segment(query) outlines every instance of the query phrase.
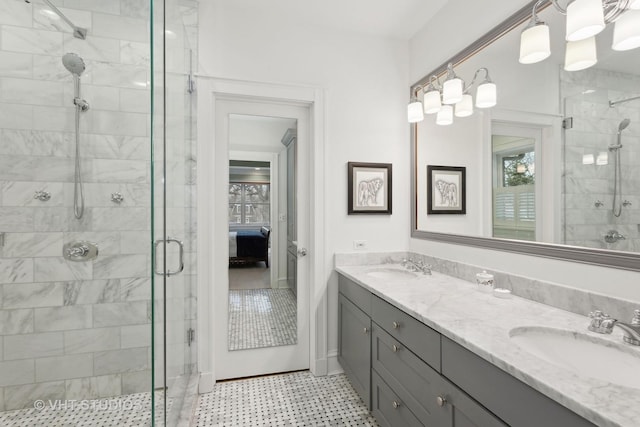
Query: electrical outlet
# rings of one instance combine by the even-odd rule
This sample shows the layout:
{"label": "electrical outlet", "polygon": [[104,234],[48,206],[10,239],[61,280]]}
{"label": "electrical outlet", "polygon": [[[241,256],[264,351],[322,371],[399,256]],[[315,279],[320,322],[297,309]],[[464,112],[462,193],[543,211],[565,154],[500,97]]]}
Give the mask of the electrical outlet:
{"label": "electrical outlet", "polygon": [[354,249],[358,250],[362,250],[366,248],[367,246],[367,241],[365,240],[354,240],[353,245],[354,245]]}

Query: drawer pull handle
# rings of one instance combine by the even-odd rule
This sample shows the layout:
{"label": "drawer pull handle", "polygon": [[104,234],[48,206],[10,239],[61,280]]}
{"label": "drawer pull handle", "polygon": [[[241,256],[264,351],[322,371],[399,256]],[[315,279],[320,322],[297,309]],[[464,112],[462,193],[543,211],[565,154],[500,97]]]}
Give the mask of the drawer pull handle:
{"label": "drawer pull handle", "polygon": [[392,403],[392,405],[394,409],[398,409],[401,405],[400,402],[394,400]]}
{"label": "drawer pull handle", "polygon": [[369,330],[367,327],[364,327],[363,329],[363,333],[366,334],[368,334]]}
{"label": "drawer pull handle", "polygon": [[445,406],[448,402],[445,396],[438,396],[436,399],[436,401],[437,405],[441,407]]}
{"label": "drawer pull handle", "polygon": [[392,324],[392,325],[394,329],[398,329],[400,327],[400,323],[395,321]]}
{"label": "drawer pull handle", "polygon": [[398,351],[399,349],[399,347],[398,346],[394,344],[393,346],[392,344],[392,349],[394,353]]}

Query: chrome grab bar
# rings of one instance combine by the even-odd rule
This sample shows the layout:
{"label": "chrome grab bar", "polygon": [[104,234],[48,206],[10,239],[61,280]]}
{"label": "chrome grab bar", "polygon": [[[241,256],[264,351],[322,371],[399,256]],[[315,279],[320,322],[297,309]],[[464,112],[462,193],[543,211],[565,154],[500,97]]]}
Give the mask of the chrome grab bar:
{"label": "chrome grab bar", "polygon": [[184,245],[182,241],[167,236],[167,240],[159,239],[154,242],[154,270],[155,274],[164,276],[165,272],[157,270],[158,261],[157,260],[158,247],[160,243],[166,242],[168,246],[172,242],[179,244],[179,267],[177,271],[166,270],[166,276],[169,277],[181,273],[184,269]]}

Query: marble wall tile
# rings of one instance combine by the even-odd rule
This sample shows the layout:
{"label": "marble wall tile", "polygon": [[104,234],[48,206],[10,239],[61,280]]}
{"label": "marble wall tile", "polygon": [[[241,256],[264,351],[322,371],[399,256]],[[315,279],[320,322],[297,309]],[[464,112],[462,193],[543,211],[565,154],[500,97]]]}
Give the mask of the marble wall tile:
{"label": "marble wall tile", "polygon": [[130,113],[106,111],[93,111],[91,119],[92,119],[90,133],[106,134],[107,133],[117,135],[148,136],[147,115],[138,113]]}
{"label": "marble wall tile", "polygon": [[35,364],[33,359],[26,359],[24,360],[17,360],[0,362],[0,386],[7,386],[32,383],[35,379]]}
{"label": "marble wall tile", "polygon": [[[70,212],[69,208],[61,207],[47,208],[49,207],[43,207],[36,209],[27,209],[32,218],[32,226],[31,230],[38,232],[51,232],[63,230],[67,230],[70,219]],[[0,223],[2,220],[2,215],[0,215]],[[2,210],[0,207],[0,214]]]}
{"label": "marble wall tile", "polygon": [[68,355],[53,357],[39,358],[35,359],[36,371],[36,382],[42,382],[75,378],[88,377],[93,374],[93,354],[78,354],[76,355]]}
{"label": "marble wall tile", "polygon": [[0,207],[0,229],[5,230],[10,230],[14,232],[28,232],[34,230],[34,214],[33,209],[17,207]]}
{"label": "marble wall tile", "polygon": [[11,78],[0,78],[0,100],[3,102],[20,104],[58,106],[63,104],[63,97],[64,89],[62,83],[29,79]]}
{"label": "marble wall tile", "polygon": [[35,332],[43,332],[90,328],[92,325],[92,305],[75,305],[73,306],[38,308],[34,309],[35,321]]}
{"label": "marble wall tile", "polygon": [[7,410],[12,410],[26,408],[32,408],[35,400],[53,401],[58,400],[64,400],[65,390],[64,381],[52,381],[52,382],[29,384],[7,387],[5,389],[5,406]]}
{"label": "marble wall tile", "polygon": [[150,12],[149,7],[150,3],[146,0],[121,0],[121,15],[128,16],[145,19],[148,17]]}
{"label": "marble wall tile", "polygon": [[0,125],[2,128],[15,129],[29,129],[33,127],[34,120],[33,119],[33,112],[35,107],[29,105],[11,104],[2,103],[0,110]]}
{"label": "marble wall tile", "polygon": [[121,279],[120,294],[120,300],[124,302],[129,301],[146,301],[151,299],[151,278],[147,277],[142,277],[140,278],[133,278]]}
{"label": "marble wall tile", "polygon": [[32,77],[33,71],[33,64],[32,55],[20,53],[8,52],[0,52],[0,76],[5,77]]}
{"label": "marble wall tile", "polygon": [[94,322],[94,327],[122,326],[127,325],[144,324],[149,322],[147,310],[147,301],[133,301],[135,302],[111,303],[95,305],[93,308]]}
{"label": "marble wall tile", "polygon": [[107,14],[93,13],[93,33],[97,36],[140,42],[149,42],[149,33],[147,20],[138,18],[123,16],[118,16]]}
{"label": "marble wall tile", "polygon": [[[129,41],[120,41],[121,55],[121,61],[123,64],[136,65],[142,65],[150,63],[150,51],[148,43],[140,43]],[[146,94],[145,97],[149,97]]]}
{"label": "marble wall tile", "polygon": [[144,277],[148,275],[147,266],[148,255],[144,254],[129,254],[125,255],[101,256],[94,261],[93,270],[93,275],[95,279],[110,278],[121,278]]}
{"label": "marble wall tile", "polygon": [[[150,81],[149,69],[147,65],[135,65],[112,63],[95,63],[93,66],[93,83],[103,85],[124,88],[132,88],[137,89],[149,87],[149,79]],[[106,132],[112,135],[113,132]]]}
{"label": "marble wall tile", "polygon": [[[32,309],[13,309],[15,310],[0,309],[0,335],[26,334],[34,332],[34,313]],[[0,356],[0,360],[2,360],[2,356]]]}
{"label": "marble wall tile", "polygon": [[[120,254],[120,233],[114,232],[98,232],[86,231],[84,232],[67,232],[63,233],[63,238],[64,242],[83,241],[87,241],[95,243],[99,249],[99,256],[106,255]],[[61,253],[61,248],[59,252],[56,255]]]}
{"label": "marble wall tile", "polygon": [[123,326],[120,328],[121,334],[121,348],[151,347],[151,324],[146,324],[144,325]]}
{"label": "marble wall tile", "polygon": [[95,27],[96,23],[94,18],[92,31],[87,36],[86,40],[77,39],[71,34],[65,34],[63,43],[65,52],[73,52],[79,55],[86,61],[101,61],[117,63],[119,61],[120,47],[119,40],[95,36]]}
{"label": "marble wall tile", "polygon": [[3,257],[18,258],[53,256],[58,255],[62,253],[62,233],[5,233],[5,244],[2,250]]}
{"label": "marble wall tile", "polygon": [[151,370],[143,370],[141,371],[128,373],[122,377],[122,390],[123,394],[139,393],[143,392],[147,392],[151,390],[152,383],[151,382]]}
{"label": "marble wall tile", "polygon": [[48,257],[46,258],[37,258],[34,260],[35,280],[40,282],[51,281],[87,280],[92,278],[93,264],[90,262],[80,262],[68,261],[61,257]]}
{"label": "marble wall tile", "polygon": [[103,0],[65,0],[65,7],[95,12],[99,12],[113,14],[117,15],[120,14],[120,2],[116,1],[112,1],[106,2]]}
{"label": "marble wall tile", "polygon": [[94,357],[94,371],[95,375],[100,375],[120,373],[126,373],[147,370],[150,366],[147,346],[141,348],[137,348],[109,351],[93,353]]}
{"label": "marble wall tile", "polygon": [[93,208],[94,231],[142,231],[149,230],[150,224],[149,222],[150,214],[149,208],[125,208],[116,209],[110,208]]}
{"label": "marble wall tile", "polygon": [[149,162],[140,160],[122,160],[96,159],[93,161],[94,171],[94,177],[97,182],[124,183],[146,183],[149,179]]}
{"label": "marble wall tile", "polygon": [[[26,182],[6,181],[0,186],[2,193],[2,205],[9,207],[30,206],[34,207],[51,206],[63,206],[64,202],[63,184],[60,182]],[[47,201],[42,201],[34,197],[37,191],[45,191],[50,193],[51,198]]]}
{"label": "marble wall tile", "polygon": [[34,277],[33,273],[34,263],[32,258],[0,258],[0,283],[24,283],[33,282]]}
{"label": "marble wall tile", "polygon": [[122,395],[121,375],[115,374],[113,375],[107,375],[94,377],[65,380],[66,394],[66,399],[72,400],[93,399],[103,398]]}
{"label": "marble wall tile", "polygon": [[20,2],[2,2],[0,5],[0,24],[4,24],[27,27],[31,27],[32,23],[32,10],[30,5]]}
{"label": "marble wall tile", "polygon": [[63,302],[63,285],[56,283],[21,283],[19,284],[5,284],[2,286],[3,290],[3,295],[2,304],[4,309],[30,308],[41,307],[62,306]]}
{"label": "marble wall tile", "polygon": [[[42,131],[58,131],[73,132],[75,127],[75,121],[73,108],[68,107],[36,106],[32,107],[34,116],[38,120],[34,120],[30,127],[35,130]],[[86,120],[82,120],[83,131],[86,124]]]}
{"label": "marble wall tile", "polygon": [[151,249],[151,237],[149,231],[129,231],[121,233],[120,243],[121,241],[120,253],[125,254],[130,254],[141,253],[150,255]]}
{"label": "marble wall tile", "polygon": [[61,57],[63,54],[62,48],[63,34],[50,31],[19,27],[9,26],[3,26],[0,30],[0,47],[2,50],[27,53],[55,55]]}
{"label": "marble wall tile", "polygon": [[113,328],[98,328],[70,331],[64,332],[64,354],[89,353],[119,349],[121,345],[121,335],[120,328],[115,327]]}
{"label": "marble wall tile", "polygon": [[147,90],[129,89],[120,89],[120,110],[139,113],[150,113],[150,102],[149,93]]}
{"label": "marble wall tile", "polygon": [[63,336],[61,332],[50,332],[48,333],[39,333],[19,335],[10,335],[4,337],[4,361],[10,360],[36,358],[60,355],[63,355]]}
{"label": "marble wall tile", "polygon": [[0,137],[2,141],[0,145],[0,154],[7,155],[5,154],[14,155],[31,155],[33,150],[32,135],[32,130],[10,129],[0,129]]}
{"label": "marble wall tile", "polygon": [[[33,26],[34,28],[51,30],[61,32],[72,33],[72,29],[62,19],[51,19],[46,12],[51,10],[47,5],[41,4],[33,4]],[[60,11],[72,21],[76,26],[87,29],[91,32],[92,23],[91,14],[89,11],[84,11],[63,7],[59,7]],[[41,12],[45,10],[45,14]]]}
{"label": "marble wall tile", "polygon": [[120,279],[108,279],[106,280],[78,281],[66,282],[62,284],[64,295],[63,300],[65,306],[80,304],[99,304],[117,302],[120,300]]}

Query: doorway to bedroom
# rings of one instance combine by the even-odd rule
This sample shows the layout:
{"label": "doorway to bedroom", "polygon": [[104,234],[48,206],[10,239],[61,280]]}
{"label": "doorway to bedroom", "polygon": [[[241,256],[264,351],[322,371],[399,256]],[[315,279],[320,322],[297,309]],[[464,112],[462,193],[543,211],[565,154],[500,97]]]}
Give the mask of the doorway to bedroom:
{"label": "doorway to bedroom", "polygon": [[[238,134],[251,130],[252,137],[265,144],[265,151],[253,151],[235,150],[229,165],[229,296],[228,351],[234,351],[265,347],[296,344],[297,338],[297,311],[295,294],[287,280],[287,264],[279,262],[279,234],[286,234],[285,224],[287,220],[286,209],[288,193],[279,190],[286,185],[287,177],[291,172],[287,170],[286,145],[279,145],[278,135],[295,131],[295,120],[265,118],[257,121],[255,117],[232,115],[230,122],[230,147],[237,145]],[[279,213],[282,198],[283,213]],[[284,174],[277,173],[283,168]],[[247,160],[261,158],[266,160]]]}

